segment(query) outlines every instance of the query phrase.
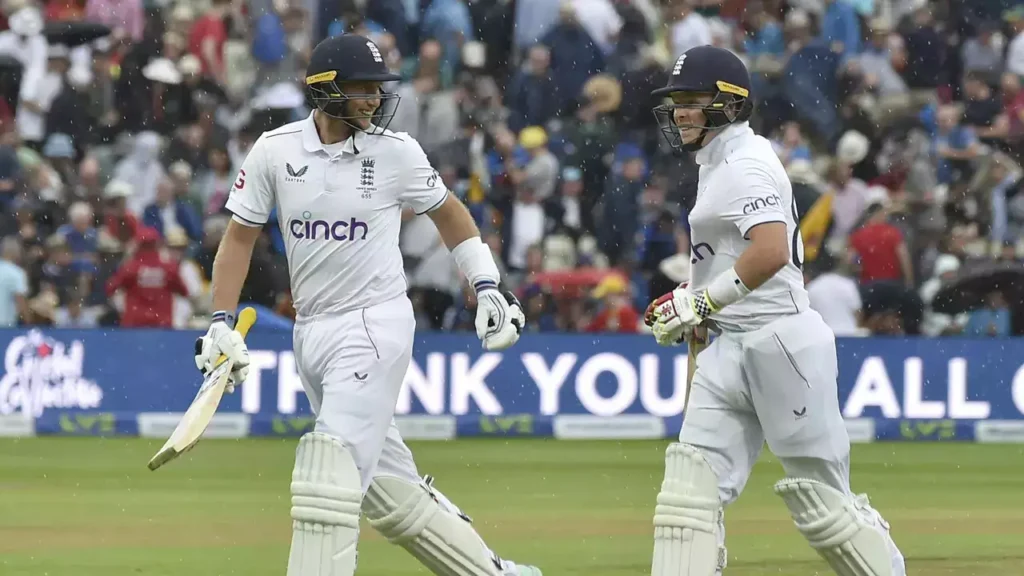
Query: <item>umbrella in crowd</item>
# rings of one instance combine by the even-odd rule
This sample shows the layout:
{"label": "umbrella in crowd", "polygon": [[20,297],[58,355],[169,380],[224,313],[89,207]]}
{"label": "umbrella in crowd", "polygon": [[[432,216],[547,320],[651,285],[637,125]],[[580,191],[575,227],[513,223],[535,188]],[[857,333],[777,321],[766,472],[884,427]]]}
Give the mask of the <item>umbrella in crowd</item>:
{"label": "umbrella in crowd", "polygon": [[1020,308],[1024,301],[1024,265],[1013,262],[980,262],[976,264],[969,264],[960,269],[958,276],[948,285],[944,287],[935,295],[932,305],[934,312],[949,314],[957,314],[979,308],[985,305],[988,295],[997,291],[1002,293],[1011,308]]}
{"label": "umbrella in crowd", "polygon": [[99,23],[79,21],[56,21],[47,23],[43,29],[43,34],[49,44],[59,44],[71,47],[79,46],[110,35],[112,30],[107,26]]}

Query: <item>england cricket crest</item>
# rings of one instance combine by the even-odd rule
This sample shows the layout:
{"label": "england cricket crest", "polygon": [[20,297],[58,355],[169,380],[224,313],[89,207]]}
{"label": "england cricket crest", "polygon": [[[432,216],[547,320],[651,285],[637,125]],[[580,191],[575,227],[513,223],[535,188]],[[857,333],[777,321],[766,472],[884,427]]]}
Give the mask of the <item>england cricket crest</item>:
{"label": "england cricket crest", "polygon": [[362,199],[372,199],[372,193],[377,190],[374,183],[375,177],[375,159],[371,158],[365,158],[361,161],[360,180],[358,189],[361,193]]}

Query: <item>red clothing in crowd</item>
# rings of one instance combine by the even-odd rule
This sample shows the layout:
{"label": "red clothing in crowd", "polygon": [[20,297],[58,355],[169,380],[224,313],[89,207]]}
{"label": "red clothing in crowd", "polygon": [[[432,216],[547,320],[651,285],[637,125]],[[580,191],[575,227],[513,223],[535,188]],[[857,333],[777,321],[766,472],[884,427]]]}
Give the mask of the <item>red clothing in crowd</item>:
{"label": "red clothing in crowd", "polygon": [[[223,69],[223,46],[227,39],[227,27],[222,16],[214,14],[206,14],[196,20],[190,32],[189,45],[189,51],[199,59],[202,65],[202,71],[204,75],[211,75]],[[210,62],[203,53],[202,46],[207,39],[212,39],[215,46],[216,62]]]}
{"label": "red clothing in crowd", "polygon": [[606,332],[629,333],[636,333],[638,328],[639,318],[639,314],[629,306],[624,306],[615,310],[608,308],[603,309],[592,321],[586,328],[586,332]]}
{"label": "red clothing in crowd", "polygon": [[126,243],[136,238],[140,231],[140,225],[138,219],[131,213],[126,212],[121,216],[108,215],[105,219],[105,223],[106,231],[113,237],[122,243]]}
{"label": "red clothing in crowd", "polygon": [[884,280],[902,281],[904,277],[898,255],[898,249],[904,240],[902,234],[898,228],[885,222],[868,224],[853,232],[850,236],[849,241],[850,245],[860,258],[860,283],[866,283]]}
{"label": "red clothing in crowd", "polygon": [[179,273],[179,263],[163,259],[158,251],[148,247],[142,249],[130,260],[126,262],[108,282],[107,287],[108,296],[112,296],[117,290],[125,290],[125,303],[121,326],[130,327],[172,327],[173,295],[188,296],[188,291]]}

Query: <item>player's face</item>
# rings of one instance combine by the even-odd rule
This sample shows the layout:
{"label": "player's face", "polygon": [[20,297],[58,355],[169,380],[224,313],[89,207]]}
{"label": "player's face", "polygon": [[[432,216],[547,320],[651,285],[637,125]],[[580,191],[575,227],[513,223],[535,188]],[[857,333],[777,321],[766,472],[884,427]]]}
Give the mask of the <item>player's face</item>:
{"label": "player's face", "polygon": [[677,92],[672,95],[672,102],[676,107],[673,111],[674,124],[678,127],[683,144],[690,144],[700,137],[702,130],[707,124],[707,118],[702,108],[712,101],[714,95],[701,93]]}
{"label": "player's face", "polygon": [[378,82],[344,82],[340,87],[347,98],[345,113],[349,121],[363,130],[369,130],[375,112],[380,107],[381,101],[382,84]]}

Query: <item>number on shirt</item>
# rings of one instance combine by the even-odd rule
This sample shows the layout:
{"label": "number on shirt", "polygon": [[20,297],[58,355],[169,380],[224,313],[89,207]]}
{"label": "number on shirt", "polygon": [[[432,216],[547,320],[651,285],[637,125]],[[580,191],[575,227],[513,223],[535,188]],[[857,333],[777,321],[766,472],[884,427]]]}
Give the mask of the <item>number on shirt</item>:
{"label": "number on shirt", "polygon": [[792,239],[792,256],[794,265],[798,268],[802,270],[803,259],[804,255],[804,247],[800,229],[800,221],[796,203],[794,198],[792,202],[792,212],[795,224],[795,227]]}

